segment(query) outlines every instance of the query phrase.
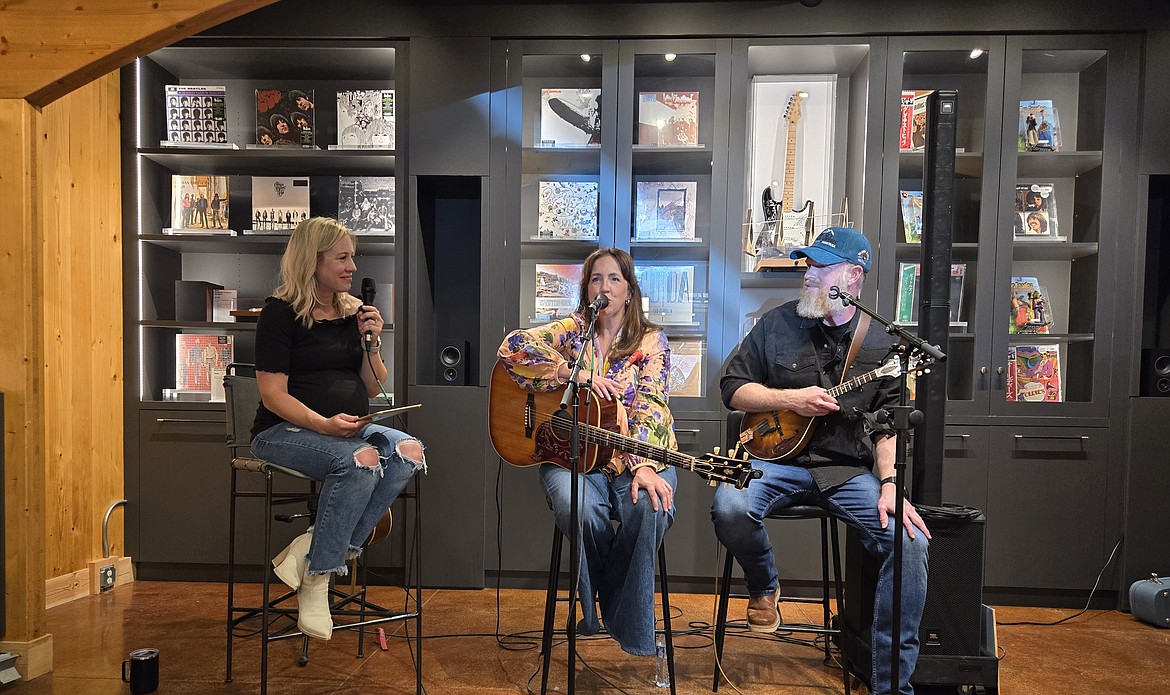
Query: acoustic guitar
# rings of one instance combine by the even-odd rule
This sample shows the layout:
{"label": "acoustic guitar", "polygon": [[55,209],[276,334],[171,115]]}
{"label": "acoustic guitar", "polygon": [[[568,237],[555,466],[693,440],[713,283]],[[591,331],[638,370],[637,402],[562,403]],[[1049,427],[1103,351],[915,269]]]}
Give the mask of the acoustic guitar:
{"label": "acoustic guitar", "polygon": [[[807,417],[788,410],[779,410],[759,413],[746,413],[742,422],[738,443],[757,459],[771,461],[788,459],[798,454],[807,444],[818,420],[817,416]],[[901,365],[898,357],[892,357],[876,369],[857,376],[827,390],[828,395],[834,398],[882,377],[898,377],[901,373]],[[914,372],[924,372],[929,360],[913,360],[910,369]]]}
{"label": "acoustic guitar", "polygon": [[[570,453],[571,412],[559,407],[564,388],[544,393],[532,392],[518,386],[501,364],[497,363],[493,369],[489,394],[489,430],[492,443],[499,456],[511,465],[525,467],[549,462],[571,470]],[[579,415],[581,449],[578,470],[583,473],[608,462],[616,450],[692,471],[713,485],[723,482],[742,490],[752,479],[762,476],[762,472],[752,468],[749,462],[712,453],[695,457],[617,433],[618,406],[616,402],[592,397],[583,401]]]}

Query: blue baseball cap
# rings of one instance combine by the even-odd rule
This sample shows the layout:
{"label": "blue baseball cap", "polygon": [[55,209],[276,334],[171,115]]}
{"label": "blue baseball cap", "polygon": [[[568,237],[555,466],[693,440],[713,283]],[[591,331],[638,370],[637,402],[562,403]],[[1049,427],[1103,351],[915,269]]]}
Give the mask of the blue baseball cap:
{"label": "blue baseball cap", "polygon": [[806,257],[819,264],[830,265],[846,261],[862,267],[868,273],[872,254],[870,242],[863,234],[854,229],[842,227],[830,227],[823,230],[809,246],[793,250],[790,254],[791,259]]}

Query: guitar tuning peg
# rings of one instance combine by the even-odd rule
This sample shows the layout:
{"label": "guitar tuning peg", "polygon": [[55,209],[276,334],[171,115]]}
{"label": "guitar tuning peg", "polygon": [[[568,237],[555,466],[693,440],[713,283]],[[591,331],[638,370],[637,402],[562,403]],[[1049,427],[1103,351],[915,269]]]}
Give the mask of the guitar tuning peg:
{"label": "guitar tuning peg", "polygon": [[707,483],[710,487],[716,487],[720,484],[718,480],[713,479],[709,479],[708,478]]}
{"label": "guitar tuning peg", "polygon": [[713,453],[717,456],[719,456],[721,451],[721,447],[717,446],[713,448]]}

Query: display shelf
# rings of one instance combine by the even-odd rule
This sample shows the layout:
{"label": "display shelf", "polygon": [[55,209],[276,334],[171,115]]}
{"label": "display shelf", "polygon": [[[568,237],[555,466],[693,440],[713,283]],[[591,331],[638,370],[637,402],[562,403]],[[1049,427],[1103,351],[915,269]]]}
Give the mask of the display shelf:
{"label": "display shelf", "polygon": [[[184,253],[209,253],[282,254],[289,238],[289,234],[246,235],[242,234],[227,236],[220,235],[201,237],[196,233],[189,234],[141,234],[137,237],[141,242],[167,249]],[[358,235],[358,256],[393,256],[395,252],[394,236],[382,235]]]}
{"label": "display shelf", "polygon": [[1100,151],[1079,152],[1075,151],[1061,151],[1059,152],[1019,152],[1017,162],[1017,177],[1022,180],[1033,179],[1071,178],[1083,175],[1101,166],[1104,154]]}
{"label": "display shelf", "polygon": [[144,158],[157,163],[173,171],[187,174],[218,175],[251,174],[255,175],[276,174],[303,175],[309,172],[315,175],[393,175],[395,168],[395,155],[393,151],[356,149],[352,150],[335,150],[291,148],[228,150],[168,147],[164,148],[142,148],[138,151]]}
{"label": "display shelf", "polygon": [[[982,178],[984,168],[984,154],[980,152],[958,152],[955,156],[955,172],[957,178]],[[900,150],[899,171],[901,178],[910,179],[922,179],[923,171],[925,157],[923,152]]]}

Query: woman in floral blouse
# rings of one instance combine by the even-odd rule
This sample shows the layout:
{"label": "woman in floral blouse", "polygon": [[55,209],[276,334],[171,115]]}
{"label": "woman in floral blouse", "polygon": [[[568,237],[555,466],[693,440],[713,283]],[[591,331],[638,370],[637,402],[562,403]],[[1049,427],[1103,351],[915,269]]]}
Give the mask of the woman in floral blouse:
{"label": "woman in floral blouse", "polygon": [[[677,449],[672,416],[667,406],[670,350],[665,333],[646,318],[631,256],[622,250],[612,248],[595,251],[584,261],[578,309],[566,318],[533,329],[512,331],[501,344],[497,357],[520,386],[533,391],[550,391],[567,384],[573,360],[584,351],[586,363],[578,381],[592,380],[591,397],[618,401],[623,407],[630,437],[671,449]],[[582,572],[579,585],[582,613],[577,632],[588,635],[599,631],[596,600],[609,633],[628,654],[654,655],[654,560],[663,537],[673,520],[676,470],[654,461],[616,451],[609,462],[578,478],[579,505],[582,527]],[[547,462],[540,467],[540,477],[558,527],[572,538],[570,470]],[[610,300],[597,319],[596,338],[588,345],[581,340],[588,324],[588,305],[601,293]],[[618,521],[616,531],[610,519]]]}

